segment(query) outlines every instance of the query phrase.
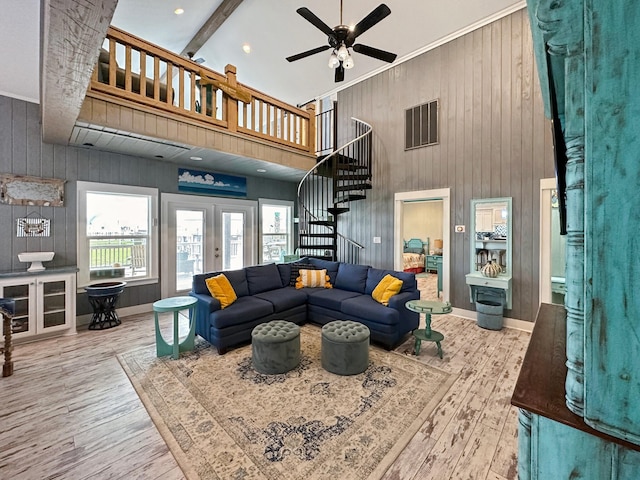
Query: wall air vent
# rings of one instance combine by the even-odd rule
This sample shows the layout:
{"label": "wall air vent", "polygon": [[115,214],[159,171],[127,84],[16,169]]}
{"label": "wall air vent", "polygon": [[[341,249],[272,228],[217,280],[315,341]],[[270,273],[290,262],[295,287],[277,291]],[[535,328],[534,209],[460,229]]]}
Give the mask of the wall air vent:
{"label": "wall air vent", "polygon": [[437,99],[405,110],[405,150],[426,146],[433,145],[438,143],[438,121],[439,103]]}

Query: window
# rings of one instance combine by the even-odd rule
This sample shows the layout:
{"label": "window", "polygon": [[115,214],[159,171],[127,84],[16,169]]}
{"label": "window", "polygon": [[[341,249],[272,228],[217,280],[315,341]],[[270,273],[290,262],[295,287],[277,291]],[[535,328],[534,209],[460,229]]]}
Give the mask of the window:
{"label": "window", "polygon": [[261,263],[283,261],[284,255],[290,255],[293,251],[293,202],[286,201],[268,200],[259,199],[260,213],[260,257]]}
{"label": "window", "polygon": [[410,108],[405,111],[405,149],[409,149],[436,144],[438,143],[438,101],[436,100],[414,107]]}
{"label": "window", "polygon": [[78,286],[117,279],[135,283],[150,283],[158,280],[158,266],[156,261],[158,248],[157,228],[158,189],[86,182],[78,182],[78,231],[77,235],[78,261]]}

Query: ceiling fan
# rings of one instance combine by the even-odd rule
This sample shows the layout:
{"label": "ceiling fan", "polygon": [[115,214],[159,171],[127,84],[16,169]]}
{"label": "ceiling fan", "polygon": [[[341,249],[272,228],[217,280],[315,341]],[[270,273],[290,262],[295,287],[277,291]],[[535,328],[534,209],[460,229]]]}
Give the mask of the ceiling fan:
{"label": "ceiling fan", "polygon": [[390,63],[395,60],[396,54],[361,44],[354,44],[357,37],[378,23],[392,12],[387,5],[381,4],[371,12],[352,28],[342,23],[342,0],[340,4],[340,24],[332,29],[306,7],[301,7],[295,11],[328,36],[328,45],[318,47],[286,58],[287,61],[292,62],[333,48],[329,61],[329,67],[335,69],[335,82],[340,82],[344,80],[344,70],[354,67],[354,62],[348,49],[352,48],[356,52]]}

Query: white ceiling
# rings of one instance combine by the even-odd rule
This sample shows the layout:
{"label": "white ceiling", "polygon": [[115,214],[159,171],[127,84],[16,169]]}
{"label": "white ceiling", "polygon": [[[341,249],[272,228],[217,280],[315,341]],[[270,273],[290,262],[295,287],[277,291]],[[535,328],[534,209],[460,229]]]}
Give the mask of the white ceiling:
{"label": "white ceiling", "polygon": [[[206,66],[221,73],[229,62],[237,67],[239,81],[281,100],[297,104],[334,92],[388,67],[387,63],[354,53],[355,67],[346,71],[344,83],[334,84],[332,71],[327,66],[329,50],[292,63],[286,62],[285,57],[326,44],[326,36],[297,13],[296,9],[304,5],[331,27],[340,23],[340,0],[244,0],[228,19],[194,57],[204,57]],[[398,54],[396,64],[455,36],[524,6],[524,0],[384,0],[393,13],[358,38],[357,42]],[[39,98],[39,0],[10,0],[3,3],[3,14],[0,25],[0,94],[36,102]],[[220,4],[222,0],[119,0],[112,24],[146,40],[179,53]],[[344,0],[343,24],[356,24],[378,5],[379,0]],[[252,52],[247,55],[241,50],[244,43],[251,44]],[[178,16],[173,13],[180,6],[186,12]]]}

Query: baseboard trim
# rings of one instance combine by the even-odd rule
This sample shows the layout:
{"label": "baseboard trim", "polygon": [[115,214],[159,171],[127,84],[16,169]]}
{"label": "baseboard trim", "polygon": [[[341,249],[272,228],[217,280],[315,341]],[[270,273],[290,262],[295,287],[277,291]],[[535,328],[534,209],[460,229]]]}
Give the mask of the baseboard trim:
{"label": "baseboard trim", "polygon": [[[534,324],[534,322],[530,322],[511,318],[507,317],[503,317],[504,327],[528,332],[532,332]],[[454,307],[451,314],[473,321],[477,321],[477,315],[475,311],[466,310]]]}

